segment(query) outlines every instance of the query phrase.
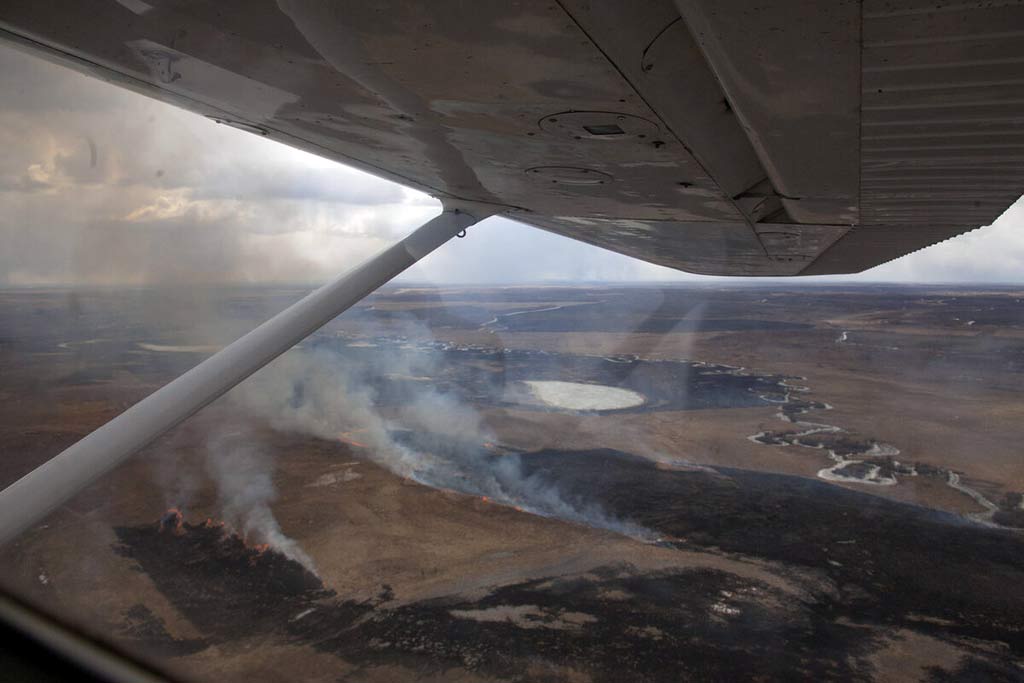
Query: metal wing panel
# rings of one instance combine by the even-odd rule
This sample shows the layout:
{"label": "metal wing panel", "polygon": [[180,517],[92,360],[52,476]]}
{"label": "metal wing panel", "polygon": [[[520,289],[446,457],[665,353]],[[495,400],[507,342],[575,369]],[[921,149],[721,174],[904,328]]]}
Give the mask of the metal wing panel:
{"label": "metal wing panel", "polygon": [[756,3],[745,0],[680,0],[676,3],[740,119],[789,215],[797,222],[848,225],[856,223],[859,174],[860,3],[852,0],[821,2],[814,0]]}
{"label": "metal wing panel", "polygon": [[903,255],[912,253],[969,231],[959,226],[939,225],[908,225],[898,226],[886,225],[882,226],[861,226],[851,229],[816,259],[801,271],[800,275],[817,275],[857,273]]}
{"label": "metal wing panel", "polygon": [[730,223],[647,221],[569,217],[540,218],[531,215],[528,220],[531,224],[581,241],[667,267],[699,274],[716,275],[726,273],[739,276],[790,276],[799,274],[848,230],[844,227],[812,225],[758,224],[756,233],[752,233],[748,224],[739,222]]}
{"label": "metal wing panel", "polygon": [[759,4],[686,0],[655,0],[641,4],[564,2],[278,2],[135,0],[29,2],[13,0],[0,7],[2,36],[84,71],[232,124],[446,198],[476,200],[527,223],[673,268],[719,275],[787,275],[851,271],[884,262],[935,239],[990,221],[1016,198],[1024,181],[1018,130],[1024,91],[1024,18],[1019,2],[975,9],[913,0],[894,11],[882,0],[827,4],[785,0]]}
{"label": "metal wing panel", "polygon": [[[866,225],[930,225],[954,223],[964,230],[990,223],[1021,195],[1024,179],[1024,8],[1018,2],[976,6],[915,1],[894,5],[883,0],[865,0],[863,12],[863,49],[861,187],[862,222]],[[952,237],[948,228],[940,233]]]}
{"label": "metal wing panel", "polygon": [[[683,146],[666,134],[656,116],[560,8],[545,3],[520,8],[502,3],[321,3],[235,4],[233,12],[215,3],[149,3],[153,8],[139,14],[116,3],[59,2],[49,6],[9,2],[0,14],[8,29],[169,92],[225,112],[233,120],[278,135],[305,140],[332,156],[360,163],[434,194],[547,213],[572,207],[579,215],[628,215],[635,218],[735,220],[739,212]],[[544,129],[541,123],[569,110],[601,112],[646,124],[645,130],[611,141],[587,134],[581,123],[574,131]],[[540,167],[587,169],[611,180],[599,193],[584,183],[540,181],[527,171]],[[283,41],[271,45],[242,31],[237,23],[244,15],[247,26],[279,25]],[[568,185],[586,188],[566,197]],[[199,11],[217,5],[218,13]]]}

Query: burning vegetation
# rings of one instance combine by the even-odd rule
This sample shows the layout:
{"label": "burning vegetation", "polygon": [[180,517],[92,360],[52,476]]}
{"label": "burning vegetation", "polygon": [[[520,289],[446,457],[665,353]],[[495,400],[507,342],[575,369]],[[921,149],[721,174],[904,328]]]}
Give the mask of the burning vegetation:
{"label": "burning vegetation", "polygon": [[165,512],[161,517],[158,523],[158,531],[161,533],[168,533],[176,535],[180,535],[184,533],[183,522],[183,515],[178,508],[172,507]]}
{"label": "burning vegetation", "polygon": [[[963,666],[979,668],[996,680],[1011,680],[1024,645],[1019,631],[1020,595],[1016,590],[1022,547],[1018,538],[1006,532],[967,525],[956,519],[808,479],[733,470],[665,470],[640,457],[604,449],[584,452],[543,451],[520,455],[524,481],[548,481],[574,499],[595,499],[607,510],[636,519],[659,533],[662,548],[744,554],[784,566],[797,577],[808,571],[839,590],[822,590],[795,601],[783,584],[715,568],[681,567],[654,571],[621,564],[591,568],[583,574],[516,581],[480,593],[448,595],[410,602],[396,601],[388,585],[368,600],[336,595],[297,562],[273,549],[253,545],[213,520],[193,524],[171,509],[155,523],[117,529],[121,554],[133,558],[162,594],[202,635],[202,643],[160,641],[165,652],[186,652],[198,646],[268,637],[332,654],[358,667],[398,666],[417,676],[463,668],[490,676],[512,678],[536,661],[585,671],[595,683],[670,680],[688,676],[733,679],[751,671],[764,671],[767,678],[870,679],[873,654],[893,627],[943,642],[964,654]],[[128,624],[135,639],[166,640],[157,619],[137,611]],[[936,597],[955,590],[956,612]],[[972,567],[979,569],[974,581],[965,584],[960,579]],[[491,495],[477,494],[480,503],[498,503]]]}
{"label": "burning vegetation", "polygon": [[180,509],[171,508],[154,524],[114,529],[120,542],[116,549],[119,553],[136,561],[142,570],[149,574],[166,594],[175,595],[184,614],[206,633],[226,638],[241,636],[254,623],[288,618],[316,601],[334,594],[325,589],[321,580],[301,564],[263,543],[250,543],[221,522],[210,519],[195,524],[185,521]]}
{"label": "burning vegetation", "polygon": [[340,432],[337,436],[338,441],[349,446],[353,446],[359,448],[369,448],[369,445],[354,438],[354,435],[367,431],[364,429],[355,429],[350,431]]}

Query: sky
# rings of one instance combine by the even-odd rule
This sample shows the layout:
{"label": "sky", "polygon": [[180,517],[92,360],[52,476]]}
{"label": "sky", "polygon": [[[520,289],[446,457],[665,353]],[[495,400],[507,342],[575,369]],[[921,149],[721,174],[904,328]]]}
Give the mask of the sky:
{"label": "sky", "polygon": [[[5,47],[0,47],[0,150],[0,287],[157,285],[187,283],[316,283],[326,281],[407,234],[439,211],[440,204],[428,196],[344,166],[232,128]],[[735,280],[692,275],[649,264],[501,218],[493,218],[471,229],[467,239],[452,241],[400,277],[408,282],[507,284],[594,282],[659,282]],[[805,281],[920,282],[1024,282],[1024,201],[1017,201],[994,224],[852,277],[809,278]]]}

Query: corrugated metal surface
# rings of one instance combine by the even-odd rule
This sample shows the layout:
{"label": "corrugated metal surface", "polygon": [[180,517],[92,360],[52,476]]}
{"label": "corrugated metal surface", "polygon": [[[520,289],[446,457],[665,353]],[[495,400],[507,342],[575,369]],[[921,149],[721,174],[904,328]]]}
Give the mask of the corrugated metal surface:
{"label": "corrugated metal surface", "polygon": [[960,2],[867,0],[863,1],[861,222],[865,225],[932,225],[939,234],[954,225],[961,231],[990,223],[1018,198],[1024,185],[1024,2]]}
{"label": "corrugated metal surface", "polygon": [[992,222],[1021,195],[1024,185],[1024,2],[964,2],[933,0],[864,0],[862,7],[862,76],[860,222],[803,271],[804,275],[857,272]]}

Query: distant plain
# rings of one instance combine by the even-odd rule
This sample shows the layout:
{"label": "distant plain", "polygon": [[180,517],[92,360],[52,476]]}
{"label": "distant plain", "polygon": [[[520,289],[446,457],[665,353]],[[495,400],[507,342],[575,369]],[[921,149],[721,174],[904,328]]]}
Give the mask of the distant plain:
{"label": "distant plain", "polygon": [[[29,532],[0,558],[0,581],[13,590],[188,679],[644,681],[749,677],[832,680],[1020,680],[1024,675],[1024,461],[1020,455],[1024,405],[1024,289],[1005,288],[835,286],[593,287],[473,288],[387,287],[287,354],[310,368],[283,403],[291,422],[267,408],[255,383],[200,412]],[[0,290],[0,484],[6,485],[303,294],[297,289],[238,288],[217,290]],[[248,512],[236,509],[213,452],[220,433],[245,433],[274,492],[264,499],[283,534],[311,559],[315,580],[277,550],[221,541]],[[358,415],[307,415],[318,368],[347,368],[339,393],[359,389],[387,434],[368,440]],[[398,465],[376,453],[380,441],[437,457],[439,466]],[[515,462],[515,472],[490,493],[488,475]],[[182,525],[170,530],[160,523],[168,508],[181,509]],[[457,421],[431,420],[431,408],[456,416]],[[428,398],[413,420],[407,407]]]}

